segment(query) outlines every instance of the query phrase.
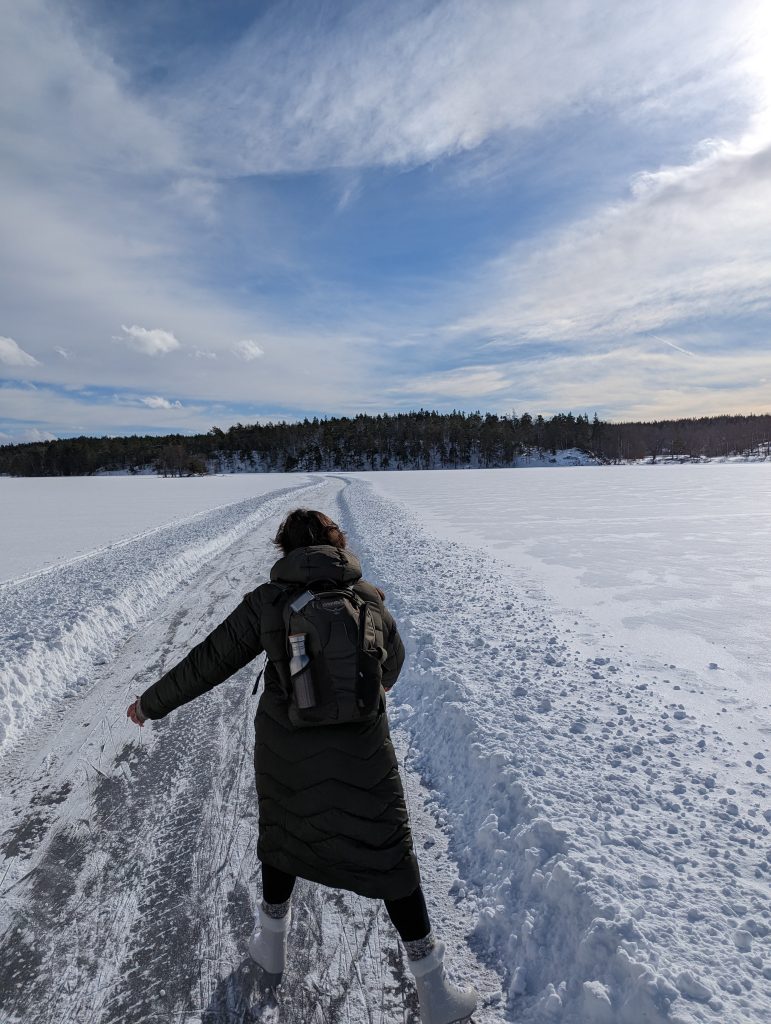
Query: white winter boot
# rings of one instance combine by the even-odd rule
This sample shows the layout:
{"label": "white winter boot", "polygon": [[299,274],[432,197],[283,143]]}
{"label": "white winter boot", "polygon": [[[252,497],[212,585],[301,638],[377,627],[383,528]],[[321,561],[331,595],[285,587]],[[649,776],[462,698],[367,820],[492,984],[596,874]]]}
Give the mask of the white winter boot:
{"label": "white winter boot", "polygon": [[479,994],[473,988],[461,989],[448,982],[444,975],[443,963],[445,948],[444,942],[437,942],[433,950],[424,958],[417,960],[408,960],[409,967],[415,978],[419,1001],[422,1024],[451,1024],[467,1020],[477,1007]]}
{"label": "white winter boot", "polygon": [[281,974],[285,967],[286,960],[287,938],[291,921],[291,908],[283,918],[272,918],[260,905],[258,918],[259,922],[248,941],[248,950],[251,958],[269,974]]}

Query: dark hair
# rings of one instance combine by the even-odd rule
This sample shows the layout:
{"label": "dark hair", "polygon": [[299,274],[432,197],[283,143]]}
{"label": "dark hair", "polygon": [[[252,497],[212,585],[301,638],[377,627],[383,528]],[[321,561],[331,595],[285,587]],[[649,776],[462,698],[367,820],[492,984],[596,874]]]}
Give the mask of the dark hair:
{"label": "dark hair", "polygon": [[346,547],[346,536],[339,526],[328,516],[318,511],[302,508],[298,508],[288,514],[280,526],[273,542],[286,554],[297,548],[315,545],[331,545],[341,550]]}

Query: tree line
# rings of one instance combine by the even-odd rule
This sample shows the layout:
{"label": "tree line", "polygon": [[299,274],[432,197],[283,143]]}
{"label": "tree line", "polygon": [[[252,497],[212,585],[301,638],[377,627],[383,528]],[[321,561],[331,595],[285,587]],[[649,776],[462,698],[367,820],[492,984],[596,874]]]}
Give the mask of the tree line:
{"label": "tree line", "polygon": [[454,412],[444,413],[422,410],[404,413],[305,419],[301,421],[246,425],[239,423],[226,430],[214,427],[205,434],[153,436],[84,437],[0,446],[0,474],[19,476],[88,475],[100,472],[151,472],[175,476],[234,471],[334,471],[505,467],[524,462],[533,457],[573,448],[606,463],[645,459],[696,459],[741,453],[771,456],[771,415],[722,416],[647,422],[613,423],[570,413],[553,416]]}

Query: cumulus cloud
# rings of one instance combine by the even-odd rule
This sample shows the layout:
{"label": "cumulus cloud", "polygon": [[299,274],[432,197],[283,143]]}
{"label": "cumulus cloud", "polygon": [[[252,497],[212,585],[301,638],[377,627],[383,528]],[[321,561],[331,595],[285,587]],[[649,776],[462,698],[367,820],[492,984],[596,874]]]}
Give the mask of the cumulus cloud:
{"label": "cumulus cloud", "polygon": [[163,409],[182,408],[182,404],[179,400],[171,401],[161,396],[147,396],[140,399],[142,403],[150,408],[157,409]]}
{"label": "cumulus cloud", "polygon": [[10,366],[32,366],[39,365],[39,361],[21,348],[15,340],[9,337],[0,336],[0,362]]}
{"label": "cumulus cloud", "polygon": [[15,434],[0,433],[0,437],[6,443],[14,444],[30,442],[36,442],[57,440],[57,435],[50,431],[34,427],[25,427]]}
{"label": "cumulus cloud", "polygon": [[133,347],[146,354],[153,356],[167,353],[180,347],[180,343],[173,333],[163,329],[157,328],[150,329],[135,325],[128,326],[120,325],[125,337]]}
{"label": "cumulus cloud", "polygon": [[233,347],[233,352],[242,360],[249,362],[264,356],[264,349],[256,342],[250,339],[245,339],[236,343]]}

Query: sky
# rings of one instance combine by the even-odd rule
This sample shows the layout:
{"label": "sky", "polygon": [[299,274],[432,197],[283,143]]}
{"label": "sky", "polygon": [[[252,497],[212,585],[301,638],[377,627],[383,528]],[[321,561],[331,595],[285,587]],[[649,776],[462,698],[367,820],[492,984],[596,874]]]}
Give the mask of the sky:
{"label": "sky", "polygon": [[621,420],[771,411],[771,8],[766,0],[642,0],[630,5],[611,0],[140,0],[0,0],[0,443],[87,434],[195,432],[245,422],[426,408],[550,414],[570,411]]}

